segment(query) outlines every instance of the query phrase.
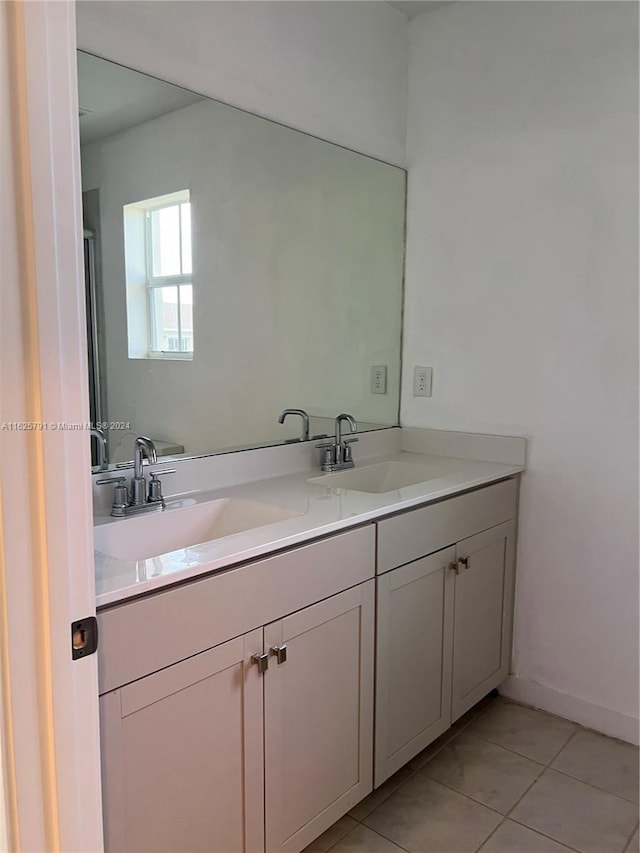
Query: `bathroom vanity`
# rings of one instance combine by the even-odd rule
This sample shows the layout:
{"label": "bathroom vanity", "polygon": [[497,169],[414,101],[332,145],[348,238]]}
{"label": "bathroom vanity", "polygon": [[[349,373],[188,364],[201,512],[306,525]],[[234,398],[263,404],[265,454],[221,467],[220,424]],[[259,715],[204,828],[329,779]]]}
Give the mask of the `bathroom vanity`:
{"label": "bathroom vanity", "polygon": [[[105,846],[111,851],[288,851],[298,853],[506,677],[509,662],[518,479],[524,463],[524,440],[378,427],[397,424],[399,410],[406,171],[293,130],[88,54],[78,53],[80,120],[90,339],[90,407],[102,450],[94,499]],[[185,448],[181,458],[158,458],[149,435]],[[136,110],[124,109],[128,91],[139,92]],[[155,464],[154,477],[147,483],[142,457]],[[258,444],[263,450],[207,455]],[[135,459],[129,486],[123,465]]]}
{"label": "bathroom vanity", "polygon": [[[100,689],[106,850],[299,851],[428,744],[507,676],[511,638],[519,472],[523,471],[524,451],[520,464],[440,457],[403,451],[358,462],[351,481],[307,470],[224,489],[225,499],[258,501],[280,506],[289,515],[282,520],[143,560],[129,561],[97,553]],[[170,526],[172,509],[170,500],[159,518]],[[200,504],[211,504],[219,494],[198,494]],[[102,521],[102,525],[129,525],[131,521]],[[396,477],[395,489],[380,492]]]}

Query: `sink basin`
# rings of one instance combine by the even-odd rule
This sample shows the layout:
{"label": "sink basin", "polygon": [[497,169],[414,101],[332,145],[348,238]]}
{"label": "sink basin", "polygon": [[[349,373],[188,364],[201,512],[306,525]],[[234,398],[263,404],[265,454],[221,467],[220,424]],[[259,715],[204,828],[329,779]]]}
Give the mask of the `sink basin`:
{"label": "sink basin", "polygon": [[430,480],[442,476],[443,470],[440,466],[394,461],[390,461],[334,473],[311,479],[309,482],[329,487],[378,494],[393,491]]}
{"label": "sink basin", "polygon": [[101,525],[94,527],[94,545],[96,550],[113,557],[124,560],[142,560],[180,549],[191,547],[234,534],[295,517],[300,514],[274,505],[232,498],[192,504]]}

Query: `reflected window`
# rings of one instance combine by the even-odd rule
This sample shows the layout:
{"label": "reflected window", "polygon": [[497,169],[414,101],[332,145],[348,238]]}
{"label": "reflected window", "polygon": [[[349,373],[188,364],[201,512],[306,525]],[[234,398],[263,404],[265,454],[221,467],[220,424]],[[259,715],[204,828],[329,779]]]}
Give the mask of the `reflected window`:
{"label": "reflected window", "polygon": [[194,350],[193,325],[193,305],[190,196],[188,189],[172,194],[140,201],[124,207],[125,245],[129,358],[147,358],[192,359]]}

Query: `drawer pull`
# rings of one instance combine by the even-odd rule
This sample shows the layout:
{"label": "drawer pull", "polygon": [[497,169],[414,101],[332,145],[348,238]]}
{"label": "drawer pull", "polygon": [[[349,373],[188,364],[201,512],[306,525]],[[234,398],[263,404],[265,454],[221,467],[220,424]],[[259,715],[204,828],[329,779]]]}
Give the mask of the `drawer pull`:
{"label": "drawer pull", "polygon": [[457,574],[455,575],[459,574],[459,566],[457,562],[453,562],[449,564],[448,569],[451,571],[453,571]]}
{"label": "drawer pull", "polygon": [[469,569],[470,567],[470,559],[467,555],[467,557],[463,557],[459,558],[458,563],[465,569]]}
{"label": "drawer pull", "polygon": [[267,671],[269,663],[269,655],[266,653],[262,654],[253,654],[250,661],[258,666],[258,670],[260,674],[264,674]]}
{"label": "drawer pull", "polygon": [[272,646],[270,649],[270,654],[276,657],[278,665],[285,663],[287,659],[287,648],[286,643],[278,646]]}

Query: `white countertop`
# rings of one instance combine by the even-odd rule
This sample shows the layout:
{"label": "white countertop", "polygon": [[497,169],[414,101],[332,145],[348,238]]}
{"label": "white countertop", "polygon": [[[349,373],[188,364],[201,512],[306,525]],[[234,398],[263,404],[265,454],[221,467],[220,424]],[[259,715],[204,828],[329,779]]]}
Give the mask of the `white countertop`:
{"label": "white countertop", "polygon": [[[295,517],[144,560],[124,561],[95,551],[96,585],[96,604],[98,608],[113,604],[193,578],[210,573],[364,523],[496,481],[523,472],[524,465],[498,463],[401,451],[387,456],[367,459],[358,465],[370,465],[385,461],[397,461],[437,467],[436,476],[422,483],[379,494],[367,493],[308,482],[320,476],[320,471],[314,469],[216,490],[195,492],[169,499],[162,518],[169,524],[171,510],[189,503],[199,503],[227,498],[233,498],[264,503],[297,513]],[[96,524],[127,524],[129,519],[103,518],[96,519]]]}

